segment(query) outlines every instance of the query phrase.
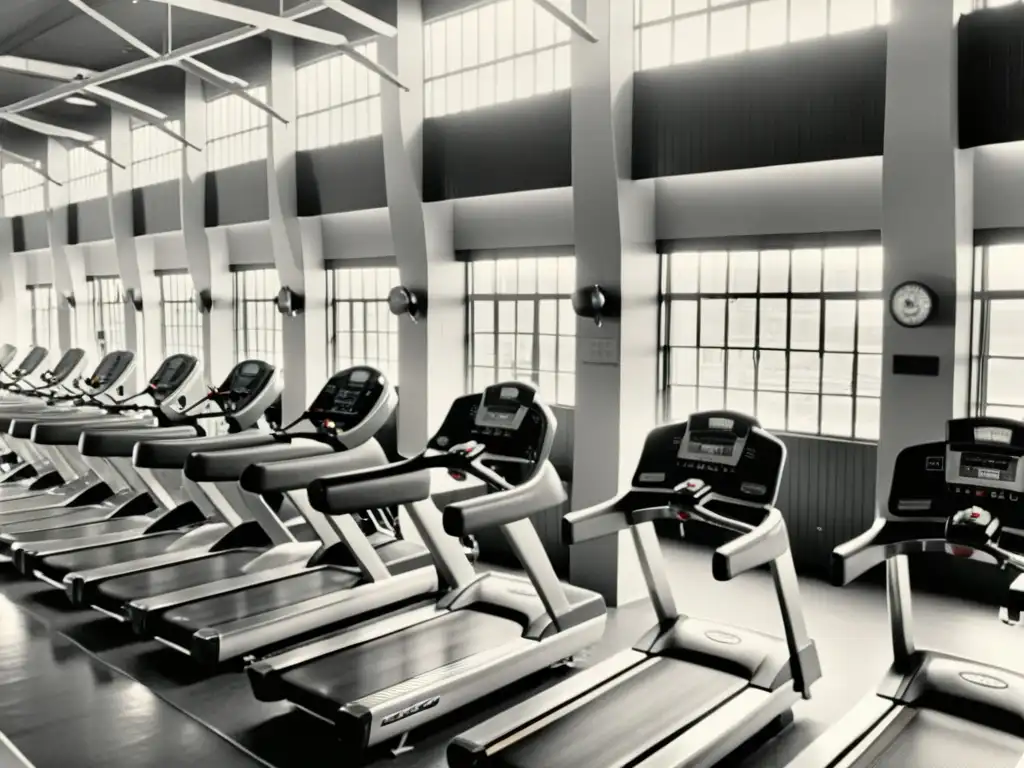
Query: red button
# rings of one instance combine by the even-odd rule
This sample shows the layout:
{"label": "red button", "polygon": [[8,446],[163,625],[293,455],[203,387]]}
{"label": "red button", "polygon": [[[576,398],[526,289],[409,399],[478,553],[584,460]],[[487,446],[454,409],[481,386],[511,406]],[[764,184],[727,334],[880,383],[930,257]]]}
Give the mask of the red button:
{"label": "red button", "polygon": [[979,512],[972,512],[970,515],[971,519],[977,519],[981,516]]}

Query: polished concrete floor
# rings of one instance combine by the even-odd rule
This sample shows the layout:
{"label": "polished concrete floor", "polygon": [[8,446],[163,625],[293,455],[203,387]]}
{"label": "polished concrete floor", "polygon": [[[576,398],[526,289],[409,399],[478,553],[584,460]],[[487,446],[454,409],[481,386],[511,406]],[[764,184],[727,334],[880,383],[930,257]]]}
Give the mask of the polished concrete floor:
{"label": "polished concrete floor", "polygon": [[[154,643],[136,641],[129,630],[92,612],[70,610],[62,593],[18,576],[0,565],[0,730],[39,768],[206,765],[222,767],[265,765],[284,768],[349,765],[329,727],[284,704],[263,704],[252,699],[245,676],[233,671],[206,678],[191,671],[188,660]],[[803,599],[810,630],[819,646],[825,677],[814,687],[812,700],[797,705],[795,725],[754,752],[731,760],[731,768],[780,768],[875,685],[889,661],[888,632],[884,595],[877,587],[853,585],[841,591],[820,582],[804,581]],[[666,553],[680,609],[687,613],[773,632],[782,630],[768,574],[751,574],[730,585],[712,581],[708,552],[667,542]],[[1000,624],[992,608],[921,594],[915,601],[918,643],[1013,667],[1021,638],[1014,629]],[[382,754],[373,766],[443,768],[445,745],[456,733],[559,679],[562,672],[527,681],[517,690],[500,692],[470,712],[411,735],[414,750],[397,758]],[[645,601],[614,611],[604,640],[582,663],[592,663],[630,644],[653,623],[653,612]]]}

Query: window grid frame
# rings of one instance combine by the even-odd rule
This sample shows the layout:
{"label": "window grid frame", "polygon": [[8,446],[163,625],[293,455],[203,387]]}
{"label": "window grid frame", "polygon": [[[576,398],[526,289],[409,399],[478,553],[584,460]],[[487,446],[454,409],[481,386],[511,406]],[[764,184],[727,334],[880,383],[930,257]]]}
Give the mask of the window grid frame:
{"label": "window grid frame", "polygon": [[[466,266],[466,392],[478,392],[474,379],[475,370],[491,370],[491,384],[501,382],[500,371],[505,369],[499,363],[499,340],[501,335],[510,333],[517,338],[521,335],[517,327],[511,331],[502,331],[499,322],[500,303],[509,301],[515,305],[517,314],[520,303],[529,302],[532,306],[531,356],[532,360],[529,370],[519,367],[517,359],[510,368],[514,380],[528,380],[540,389],[541,374],[554,377],[555,391],[541,390],[548,404],[575,409],[575,390],[578,378],[576,360],[578,353],[574,354],[570,370],[560,370],[559,365],[564,337],[572,337],[575,349],[577,339],[575,322],[571,334],[560,333],[561,312],[565,301],[571,302],[572,293],[541,291],[527,293],[523,292],[509,293],[499,291],[496,278],[494,292],[478,292],[474,290],[473,265],[482,261],[516,261],[520,258],[542,259],[547,258],[573,258],[575,278],[575,255],[554,256],[538,254],[532,255],[468,259]],[[491,336],[494,344],[494,363],[489,366],[477,364],[475,357],[475,339],[477,335]],[[477,302],[490,302],[492,306],[492,331],[478,331],[475,326],[476,306]],[[541,331],[540,310],[542,301],[555,301],[555,331]],[[541,337],[554,338],[554,370],[548,370],[541,367]],[[559,379],[567,375],[571,377],[572,402],[565,402]]]}
{"label": "window grid frame", "polygon": [[[27,286],[30,297],[31,327],[31,342],[33,346],[43,346],[51,350],[59,346],[59,341],[54,337],[59,334],[58,321],[58,308],[54,286],[50,284],[36,284]],[[46,323],[46,341],[40,338],[41,320]],[[40,301],[41,296],[46,298]]]}
{"label": "window grid frame", "polygon": [[[46,179],[35,170],[21,163],[11,162],[0,162],[0,173],[5,177],[2,181],[3,215],[10,218],[46,211]],[[18,170],[13,173],[7,173],[8,168]]]}
{"label": "window grid frame", "polygon": [[[758,409],[758,395],[764,392],[785,395],[784,428],[770,427],[775,433],[877,445],[878,438],[857,437],[858,399],[881,401],[880,395],[860,395],[858,384],[862,356],[884,358],[884,352],[860,351],[861,303],[867,301],[885,301],[885,290],[863,290],[825,291],[825,255],[830,247],[822,246],[821,253],[819,291],[792,291],[793,271],[792,252],[806,249],[801,247],[744,249],[723,247],[721,251],[671,250],[659,254],[660,266],[658,368],[658,412],[661,423],[672,420],[671,390],[674,385],[694,390],[694,407],[700,411],[701,354],[705,349],[720,352],[722,357],[721,386],[713,385],[708,388],[722,390],[724,408],[730,408],[727,398],[730,390],[749,392],[754,398],[754,417]],[[852,343],[849,350],[826,350],[827,305],[831,301],[851,301],[854,308]],[[817,347],[813,349],[794,349],[792,345],[793,301],[817,301],[818,313]],[[729,342],[730,319],[729,302],[738,300],[754,300],[756,304],[752,347],[732,347]],[[762,300],[785,300],[787,309],[785,348],[761,345]],[[762,293],[761,253],[785,249],[788,253],[787,292]],[[829,355],[852,356],[849,394],[825,393],[823,359]],[[696,306],[696,324],[693,330],[694,346],[673,345],[671,337],[673,305],[675,301],[695,302]],[[851,400],[850,435],[822,432],[824,408],[821,401],[826,397],[843,397]],[[817,354],[817,392],[792,392],[791,387],[792,353]],[[732,257],[733,253],[758,253],[756,289],[750,291],[730,291],[729,284],[732,274]],[[726,290],[718,292],[700,291],[701,253],[725,253]],[[703,315],[701,303],[710,300],[725,301],[721,346],[703,345],[701,341]],[[792,394],[817,397],[817,429],[814,433],[789,427]],[[694,292],[673,291],[671,281],[671,258],[676,255],[690,255],[696,262],[698,288]],[[781,353],[785,356],[785,390],[762,389],[760,367],[761,351]],[[753,358],[753,387],[749,390],[729,386],[729,352],[749,351]],[[693,349],[697,361],[692,384],[671,384],[672,349]],[[857,249],[857,281],[861,274],[861,251],[874,245],[850,246]]]}
{"label": "window grid frame", "polygon": [[[170,149],[148,154],[139,151],[139,144],[150,147],[152,143],[148,138],[136,142],[137,131],[149,135],[167,136],[154,125],[143,122],[139,122],[131,126],[132,154],[131,175],[133,188],[143,188],[180,179],[182,172],[181,157],[185,147],[168,136],[167,139],[177,144]],[[177,119],[170,119],[163,124],[170,130],[181,135],[181,121]],[[173,166],[173,171],[169,170],[166,176],[158,172],[165,160],[169,169]],[[152,169],[149,173],[139,173],[145,167]],[[146,177],[140,179],[140,174]]]}
{"label": "window grid frame", "polygon": [[123,281],[117,276],[88,276],[86,282],[89,307],[90,336],[100,359],[110,352],[126,349],[126,324]]}
{"label": "window grid frame", "polygon": [[[109,161],[98,156],[93,151],[107,154],[107,140],[97,139],[89,145],[91,149],[84,146],[77,146],[69,150],[67,154],[68,176],[67,187],[69,204],[76,204],[104,198],[108,195],[107,182],[109,171]],[[90,167],[94,162],[97,167]]]}
{"label": "window grid frame", "polygon": [[[673,10],[668,16],[642,22],[642,7],[647,0],[634,0],[634,71],[649,71],[682,64],[691,64],[725,56],[778,47],[795,43],[846,34],[846,30],[835,32],[831,30],[834,0],[825,0],[824,34],[793,39],[793,0],[784,0],[785,10],[785,40],[770,46],[751,48],[752,18],[751,7],[767,0],[733,0],[712,6],[713,0],[708,0],[705,8],[677,13]],[[747,8],[743,47],[736,51],[724,54],[712,54],[710,50],[712,35],[712,17],[714,13],[732,10],[738,8]],[[705,26],[704,30],[705,50],[701,58],[677,60],[675,27],[679,22],[704,16]],[[642,67],[642,34],[645,29],[667,24],[671,29],[669,45],[669,63],[651,67]],[[867,29],[889,24],[880,20],[882,4],[889,4],[891,0],[862,0],[872,3],[872,23],[863,29]],[[982,3],[986,0],[975,0]]]}
{"label": "window grid frame", "polygon": [[[203,314],[198,311],[195,303],[191,278],[187,270],[169,270],[156,273],[160,289],[162,358],[166,358],[171,354],[190,354],[201,360],[205,359],[204,326]],[[168,308],[183,308],[187,306],[191,312],[176,312],[178,320],[184,320],[184,323],[168,322],[176,318],[169,317]]]}
{"label": "window grid frame", "polygon": [[[342,88],[338,88],[338,101],[327,106],[305,112],[297,110],[295,122],[296,126],[297,151],[308,151],[346,144],[380,135],[382,131],[381,100],[381,89],[380,76],[366,69],[367,80],[367,95],[358,97],[345,95]],[[343,119],[346,108],[352,108],[353,116],[362,104],[366,105],[369,132],[362,136],[354,135],[348,139],[344,138],[345,123]],[[343,67],[346,60],[359,69],[366,68],[343,54],[334,54],[305,64],[296,68],[296,86],[299,91],[305,86],[301,80],[303,72],[314,71],[320,66],[337,59]],[[331,137],[332,132],[328,124],[328,138],[318,137],[318,119],[325,115],[329,121],[336,112],[342,138],[334,142]],[[354,46],[357,50],[377,62],[379,49],[376,39]],[[320,89],[322,82],[322,71],[308,75],[315,80],[314,88]],[[327,92],[332,95],[330,88],[331,82],[328,71]],[[304,136],[309,137],[310,141],[303,141]],[[376,113],[376,122],[372,117]]]}
{"label": "window grid frame", "polygon": [[[515,33],[513,29],[512,53],[504,56],[498,54],[500,31],[497,16],[497,7],[506,1],[513,3],[513,28],[515,24],[516,5],[520,0],[489,0],[429,20],[424,23],[424,77],[423,81],[424,97],[424,115],[427,119],[459,114],[563,91],[572,88],[571,49],[572,32],[540,6],[533,6],[533,40],[537,39],[538,17],[542,14],[549,16],[554,27],[552,43],[539,46],[535,44],[528,50],[516,51]],[[494,57],[483,62],[481,57],[482,45],[478,36],[477,51],[477,63],[435,73],[431,59],[433,53],[432,30],[435,25],[446,25],[448,21],[476,13],[487,7],[495,9],[495,38]],[[437,83],[445,82],[445,102],[447,106],[447,81],[456,77],[463,86],[466,74],[479,72],[488,68],[495,68],[495,89],[493,101],[480,103],[479,95],[481,88],[478,81],[478,97],[476,105],[468,108],[463,106],[456,110],[446,109],[442,112],[435,112],[433,105],[435,101],[434,93]],[[526,96],[514,96],[518,81],[515,69],[515,62],[549,52],[552,54],[551,88],[544,91],[538,90],[539,70],[534,68],[532,92]],[[512,97],[502,100],[498,98],[497,67],[502,64],[512,64]],[[567,53],[567,68],[565,82],[559,86],[557,62],[558,52],[564,49]],[[446,30],[444,46],[446,53],[449,47]]]}
{"label": "window grid frame", "polygon": [[[339,297],[341,279],[357,269],[375,272],[374,282],[378,281],[382,273],[393,273],[394,281],[392,287],[399,282],[397,266],[353,266],[329,264],[326,270],[327,325],[328,339],[327,360],[330,373],[335,373],[350,365],[369,365],[377,367],[385,373],[393,384],[397,385],[399,380],[399,319],[387,309],[387,295],[370,297],[352,297],[351,282],[346,297]],[[385,309],[387,328],[370,330],[367,322],[371,309],[379,316],[381,307]],[[342,332],[348,335],[350,353],[346,362],[339,353],[339,336]],[[338,315],[343,309],[347,310],[349,318],[347,330],[339,330]],[[367,352],[370,333],[377,336],[377,356],[372,356]],[[357,359],[354,353],[356,335],[362,335],[363,360]],[[357,308],[361,310],[363,318],[362,329],[356,330],[354,321]],[[387,354],[381,354],[381,341],[386,342]],[[365,274],[361,274],[362,288],[366,287]],[[393,340],[395,355],[390,355]]]}
{"label": "window grid frame", "polygon": [[[206,102],[206,116],[207,137],[205,151],[208,165],[207,172],[212,173],[252,162],[258,162],[267,158],[269,153],[269,141],[270,119],[268,114],[233,93],[219,94]],[[224,115],[218,114],[218,102],[228,103],[228,100],[236,100],[238,108],[244,110],[254,110],[253,114],[259,113],[254,126],[240,129],[226,129],[227,122],[220,119],[231,111],[225,108]],[[261,147],[254,156],[239,160],[232,158],[231,145],[253,135],[258,136],[254,141],[255,147]],[[249,95],[267,104],[269,90],[267,85],[251,85],[246,91]],[[262,142],[256,140],[262,135]]]}
{"label": "window grid frame", "polygon": [[[249,359],[258,359],[275,366],[279,371],[283,370],[283,326],[282,317],[276,306],[276,298],[281,286],[276,266],[232,267],[232,300],[234,323],[233,333],[236,359],[240,362]],[[275,286],[271,295],[249,296],[245,274],[257,273],[261,284],[255,288],[262,291],[269,286]],[[259,337],[250,334],[265,334],[271,345],[271,349],[262,349]],[[257,322],[269,318],[271,327],[252,326],[253,317]]]}

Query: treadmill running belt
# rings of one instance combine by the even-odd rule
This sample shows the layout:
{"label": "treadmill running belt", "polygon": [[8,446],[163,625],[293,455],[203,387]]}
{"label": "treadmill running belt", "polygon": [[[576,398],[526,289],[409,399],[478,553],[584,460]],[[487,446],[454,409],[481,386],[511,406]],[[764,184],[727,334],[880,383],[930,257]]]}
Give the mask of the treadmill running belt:
{"label": "treadmill running belt", "polygon": [[598,696],[497,753],[493,764],[505,768],[569,768],[631,765],[659,744],[685,730],[690,724],[718,706],[722,701],[744,689],[748,683],[745,679],[703,666],[667,658],[659,658],[637,666],[639,670],[618,678],[619,682],[605,685]]}
{"label": "treadmill running belt", "polygon": [[98,591],[102,596],[119,604],[125,604],[137,599],[166,593],[213,582],[240,575],[244,566],[263,550],[247,549],[215,553],[202,558],[143,572],[117,577],[99,585]]}
{"label": "treadmill running belt", "polygon": [[198,601],[173,608],[163,617],[165,622],[175,625],[190,634],[204,628],[210,628],[292,605],[321,596],[349,589],[362,581],[359,575],[333,568],[323,568],[314,570],[266,584]]}
{"label": "treadmill running belt", "polygon": [[[47,521],[58,518],[63,519],[69,515],[84,515],[88,512],[93,512],[98,516],[92,519],[105,519],[111,512],[110,507],[84,506],[86,507],[49,507],[38,509],[32,509],[4,514],[0,513],[0,533],[6,533],[9,527],[17,524]],[[89,521],[85,517],[80,518]]]}
{"label": "treadmill running belt", "polygon": [[[1,532],[5,534],[10,533],[13,539],[20,543],[55,540],[72,540],[87,537],[133,530],[141,530],[153,522],[148,517],[136,517],[116,518],[107,520],[77,524],[70,522],[63,525],[58,525],[56,520],[52,521],[52,528],[41,524],[34,528],[25,528],[24,532],[11,532],[6,529]],[[27,526],[32,524],[23,524]]]}
{"label": "treadmill running belt", "polygon": [[848,768],[963,768],[970,766],[989,768],[1015,768],[1024,754],[1024,739],[995,729],[932,710],[916,710],[912,719],[897,731],[890,727],[891,733],[885,733],[859,758],[852,763]]}
{"label": "treadmill running belt", "polygon": [[469,609],[462,609],[371,641],[324,656],[285,672],[280,678],[286,698],[333,722],[339,707],[437,668],[516,640],[524,631],[518,622]]}
{"label": "treadmill running belt", "polygon": [[37,568],[49,576],[61,578],[68,573],[90,570],[115,563],[126,562],[162,554],[170,544],[182,535],[180,532],[173,531],[165,533],[148,535],[143,538],[96,547],[80,551],[45,557]]}

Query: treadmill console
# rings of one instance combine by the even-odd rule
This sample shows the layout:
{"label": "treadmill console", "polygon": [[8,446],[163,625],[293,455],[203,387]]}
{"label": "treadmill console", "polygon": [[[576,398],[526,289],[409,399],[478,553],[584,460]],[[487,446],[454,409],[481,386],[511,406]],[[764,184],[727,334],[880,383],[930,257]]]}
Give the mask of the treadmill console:
{"label": "treadmill console", "polygon": [[91,376],[81,382],[82,389],[92,396],[104,393],[121,384],[134,368],[134,353],[126,350],[109,352],[102,358]]}
{"label": "treadmill console", "polygon": [[483,393],[464,396],[454,401],[440,429],[428,444],[428,449],[446,452],[457,446],[473,443],[483,446],[481,457],[483,462],[502,474],[517,467],[520,475],[525,468],[527,477],[549,458],[557,422],[550,411],[537,397],[537,391],[532,385],[520,382],[505,382],[488,387]]}
{"label": "treadmill console", "polygon": [[948,421],[946,441],[909,446],[901,451],[895,465],[888,507],[889,514],[896,518],[941,518],[974,505],[980,506],[1000,519],[1005,528],[1024,531],[1024,423],[1006,419],[983,417]]}
{"label": "treadmill console", "polygon": [[269,407],[279,396],[284,386],[274,366],[259,360],[247,360],[235,366],[211,398],[221,409],[232,431],[240,431],[254,426]]}
{"label": "treadmill console", "polygon": [[73,348],[65,352],[57,363],[52,369],[48,384],[53,385],[63,382],[74,376],[78,373],[85,361],[85,351],[79,348]]}
{"label": "treadmill console", "polygon": [[0,369],[5,369],[12,361],[16,355],[17,349],[14,345],[8,344],[2,344],[0,347]]}
{"label": "treadmill console", "polygon": [[197,359],[193,356],[184,354],[175,354],[165,359],[148,383],[147,391],[163,414],[173,421],[179,418],[181,413],[206,396],[205,386],[202,380],[201,369]]}
{"label": "treadmill console", "polygon": [[758,420],[733,411],[709,411],[692,414],[687,421],[668,424],[655,428],[647,436],[632,483],[636,490],[672,492],[688,480],[702,480],[715,494],[751,504],[774,505],[778,493],[786,456],[785,446],[779,439],[761,429]]}
{"label": "treadmill console", "polygon": [[14,378],[20,379],[33,373],[42,365],[48,355],[48,349],[34,345],[12,374]]}
{"label": "treadmill console", "polygon": [[307,417],[319,433],[327,436],[345,446],[357,446],[372,438],[391,417],[396,409],[398,400],[397,392],[385,375],[378,369],[367,366],[356,366],[337,373],[329,380],[307,410]]}

